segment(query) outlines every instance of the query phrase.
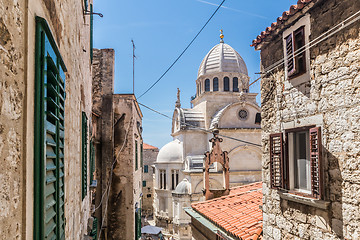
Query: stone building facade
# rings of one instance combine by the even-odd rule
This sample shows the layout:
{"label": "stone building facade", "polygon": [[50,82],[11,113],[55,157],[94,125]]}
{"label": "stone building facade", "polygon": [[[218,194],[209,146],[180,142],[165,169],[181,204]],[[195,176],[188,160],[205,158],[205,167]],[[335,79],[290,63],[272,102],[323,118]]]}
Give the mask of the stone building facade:
{"label": "stone building facade", "polygon": [[143,169],[143,176],[142,191],[143,195],[142,208],[142,216],[146,217],[154,215],[153,214],[153,207],[154,193],[154,189],[155,169],[154,164],[156,160],[159,150],[158,148],[145,143],[143,145],[143,158],[144,162]]}
{"label": "stone building facade", "polygon": [[261,86],[262,104],[262,144],[264,153],[262,158],[263,174],[263,203],[264,239],[360,239],[360,167],[360,131],[359,127],[360,117],[360,0],[305,0],[294,5],[252,42],[255,49],[261,51],[262,82]]}
{"label": "stone building facade", "polygon": [[99,221],[98,228],[99,236],[103,239],[138,239],[141,235],[141,208],[142,186],[142,165],[143,160],[142,151],[143,146],[142,139],[142,114],[134,94],[115,94],[113,89],[114,81],[114,49],[94,49],[93,70],[93,102],[94,130],[96,149],[96,174],[99,181],[97,188],[97,197],[95,202],[96,210],[95,215]]}
{"label": "stone building facade", "polygon": [[[229,153],[229,180],[225,181],[221,164],[215,163],[211,165],[209,183],[210,190],[224,190],[225,182],[232,187],[261,180],[261,145],[260,108],[256,102],[257,93],[249,93],[249,78],[245,62],[237,51],[227,44],[221,38],[220,43],[215,45],[204,58],[199,67],[196,82],[196,96],[191,102],[194,107],[187,109],[181,107],[179,88],[173,116],[171,133],[173,140],[160,149],[155,165],[155,183],[154,212],[156,222],[158,226],[167,227],[183,240],[191,239],[190,217],[185,214],[182,207],[189,207],[191,203],[204,200],[204,192],[205,184],[203,172],[205,168],[204,162],[205,158],[205,152],[211,151],[212,145],[209,141],[212,137],[214,131],[218,131],[223,140],[221,148]],[[191,187],[185,202],[177,200],[185,193],[176,191],[177,186],[186,178]]]}
{"label": "stone building facade", "polygon": [[0,231],[3,239],[41,239],[53,237],[72,239],[81,239],[88,234],[88,221],[90,217],[91,195],[89,188],[89,157],[88,146],[90,135],[86,130],[91,128],[91,40],[90,32],[91,18],[84,12],[90,9],[91,1],[48,1],[34,0],[14,1],[0,0],[0,154],[0,180],[2,184],[0,191]]}

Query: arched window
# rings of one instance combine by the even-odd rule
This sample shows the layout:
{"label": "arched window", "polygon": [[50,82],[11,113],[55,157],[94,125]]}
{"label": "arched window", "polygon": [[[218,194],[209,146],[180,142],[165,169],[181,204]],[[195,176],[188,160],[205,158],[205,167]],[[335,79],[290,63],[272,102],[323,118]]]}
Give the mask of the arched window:
{"label": "arched window", "polygon": [[216,76],[213,80],[213,91],[218,91],[219,89],[219,82],[217,77]]}
{"label": "arched window", "polygon": [[199,95],[200,95],[202,90],[201,87],[201,80],[199,83]]}
{"label": "arched window", "polygon": [[210,91],[210,81],[211,80],[207,79],[205,81],[205,91]]}
{"label": "arched window", "polygon": [[229,91],[230,90],[229,87],[230,89],[229,84],[229,78],[228,77],[224,77],[224,91]]}
{"label": "arched window", "polygon": [[238,78],[236,77],[234,77],[233,80],[233,92],[239,92],[238,82]]}

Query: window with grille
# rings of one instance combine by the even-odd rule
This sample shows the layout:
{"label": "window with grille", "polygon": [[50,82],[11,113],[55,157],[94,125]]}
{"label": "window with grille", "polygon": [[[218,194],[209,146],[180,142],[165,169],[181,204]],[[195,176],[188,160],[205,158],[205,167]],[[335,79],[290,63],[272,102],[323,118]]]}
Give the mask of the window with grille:
{"label": "window with grille", "polygon": [[88,141],[88,120],[85,112],[82,112],[82,140],[81,138],[82,146],[82,181],[81,179],[82,187],[82,199],[84,199],[87,194],[87,163]]}
{"label": "window with grille", "polygon": [[135,170],[138,170],[138,143],[136,139],[135,142]]}
{"label": "window with grille", "polygon": [[283,134],[279,133],[270,135],[270,177],[271,187],[281,189],[287,190],[308,196],[311,196],[323,200],[322,155],[321,132],[320,127],[303,127],[301,128],[290,129],[285,131],[285,142],[283,139]]}
{"label": "window with grille", "polygon": [[64,134],[65,130],[64,126],[65,100],[65,76],[66,68],[46,20],[36,16],[35,68],[35,105],[34,166],[34,239],[65,239],[64,195],[64,160]]}

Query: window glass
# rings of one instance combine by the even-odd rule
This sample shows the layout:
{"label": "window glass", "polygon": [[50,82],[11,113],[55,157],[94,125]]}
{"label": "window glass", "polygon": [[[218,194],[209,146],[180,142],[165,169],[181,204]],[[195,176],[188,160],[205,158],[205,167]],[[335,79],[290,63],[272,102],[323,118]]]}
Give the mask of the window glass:
{"label": "window glass", "polygon": [[205,91],[210,91],[210,81],[211,80],[207,79],[205,81]]}
{"label": "window glass", "polygon": [[294,144],[294,157],[295,155],[294,162],[294,187],[301,190],[305,190],[310,191],[311,189],[310,169],[309,148],[308,138],[309,138],[307,130],[303,132],[299,132],[295,133]]}
{"label": "window glass", "polygon": [[236,77],[234,77],[233,80],[233,92],[239,92],[238,82],[238,78]]}
{"label": "window glass", "polygon": [[219,87],[219,82],[217,77],[216,76],[213,80],[213,91],[218,91]]}
{"label": "window glass", "polygon": [[229,78],[228,77],[224,77],[224,91],[229,91],[230,90],[229,83]]}

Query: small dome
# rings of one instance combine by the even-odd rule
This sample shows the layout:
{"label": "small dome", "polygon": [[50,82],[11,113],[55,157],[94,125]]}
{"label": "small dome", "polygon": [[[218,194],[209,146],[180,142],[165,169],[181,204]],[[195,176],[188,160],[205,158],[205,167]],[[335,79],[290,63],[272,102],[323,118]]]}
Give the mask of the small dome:
{"label": "small dome", "polygon": [[222,72],[231,72],[240,73],[248,75],[247,67],[244,61],[238,52],[237,52],[229,45],[224,43],[220,43],[213,47],[208,53],[203,60],[199,68],[198,74],[198,78],[203,75]]}
{"label": "small dome", "polygon": [[191,185],[189,181],[187,180],[189,179],[184,178],[177,186],[175,189],[174,193],[179,194],[191,194]]}
{"label": "small dome", "polygon": [[158,154],[156,162],[182,162],[182,156],[183,148],[182,143],[178,140],[177,139],[173,141],[169,143],[168,143],[161,148]]}

